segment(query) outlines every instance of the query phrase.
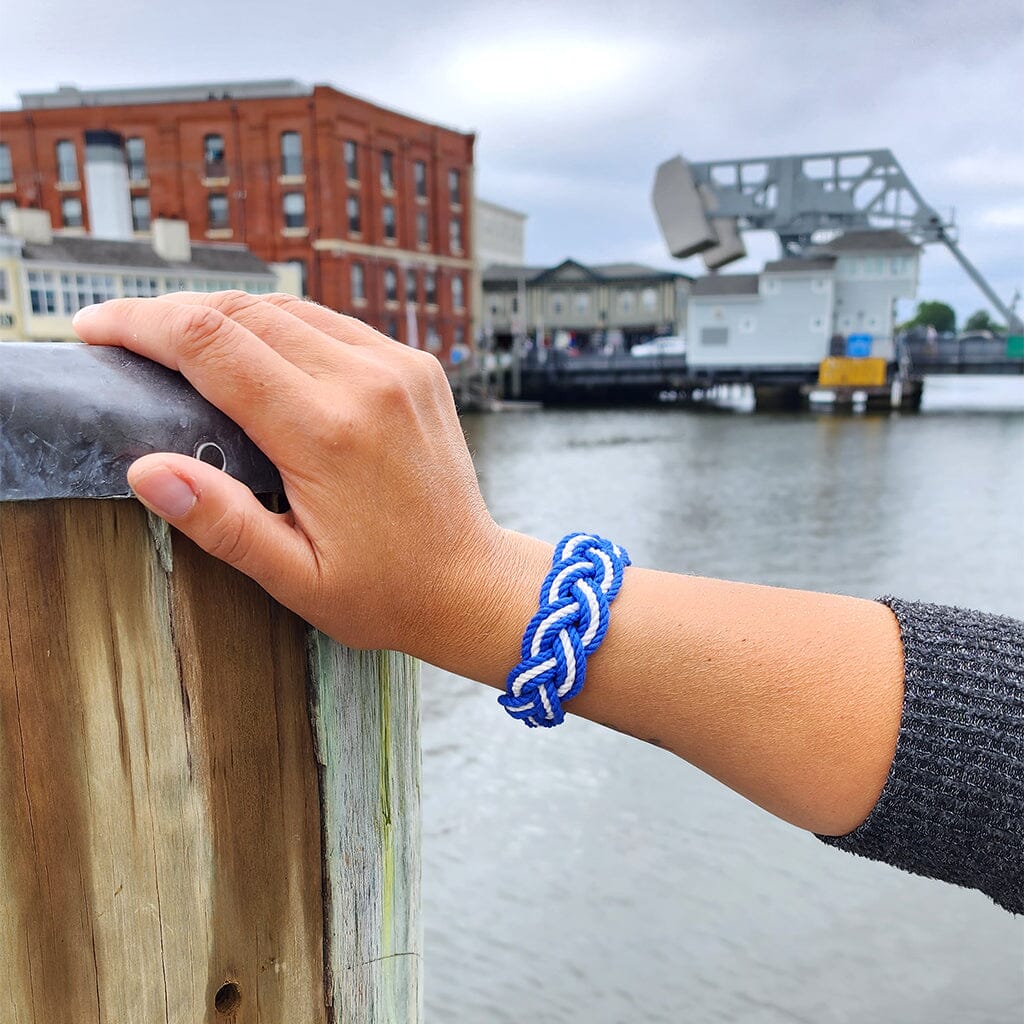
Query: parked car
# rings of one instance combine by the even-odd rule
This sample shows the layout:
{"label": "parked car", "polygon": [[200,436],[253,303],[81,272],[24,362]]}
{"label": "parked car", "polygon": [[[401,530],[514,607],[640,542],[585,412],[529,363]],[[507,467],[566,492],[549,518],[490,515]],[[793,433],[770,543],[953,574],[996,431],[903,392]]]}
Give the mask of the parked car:
{"label": "parked car", "polygon": [[684,336],[680,335],[659,337],[633,346],[630,350],[630,355],[638,357],[650,357],[664,355],[686,355],[686,341]]}

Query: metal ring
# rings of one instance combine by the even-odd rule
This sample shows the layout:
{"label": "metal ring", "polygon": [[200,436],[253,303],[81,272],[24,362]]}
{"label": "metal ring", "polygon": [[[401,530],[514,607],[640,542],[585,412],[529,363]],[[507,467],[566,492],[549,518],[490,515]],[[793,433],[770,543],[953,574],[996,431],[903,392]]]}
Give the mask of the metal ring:
{"label": "metal ring", "polygon": [[196,445],[194,452],[194,457],[198,460],[214,466],[221,470],[225,470],[226,466],[226,456],[224,451],[216,442],[202,442]]}

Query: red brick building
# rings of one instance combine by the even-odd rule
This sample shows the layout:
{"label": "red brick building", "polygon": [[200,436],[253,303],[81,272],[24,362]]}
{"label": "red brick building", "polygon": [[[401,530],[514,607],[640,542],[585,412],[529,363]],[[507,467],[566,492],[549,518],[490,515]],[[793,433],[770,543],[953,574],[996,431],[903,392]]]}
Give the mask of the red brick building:
{"label": "red brick building", "polygon": [[22,109],[0,114],[0,203],[46,208],[57,232],[80,233],[89,229],[90,214],[84,172],[86,131],[114,131],[124,139],[134,230],[144,237],[154,217],[187,219],[193,241],[224,240],[246,244],[262,261],[301,263],[307,294],[328,306],[351,312],[395,337],[446,354],[452,344],[471,342],[473,166],[474,136],[424,122],[323,86],[308,88],[286,81],[83,92],[66,86],[54,93],[22,94]]}

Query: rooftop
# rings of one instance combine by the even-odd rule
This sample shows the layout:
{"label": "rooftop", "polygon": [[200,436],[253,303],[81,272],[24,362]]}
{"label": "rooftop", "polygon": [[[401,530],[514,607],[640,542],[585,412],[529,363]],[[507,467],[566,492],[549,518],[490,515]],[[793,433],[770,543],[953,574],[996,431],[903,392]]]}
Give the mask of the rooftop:
{"label": "rooftop", "polygon": [[487,208],[498,211],[502,213],[514,216],[524,221],[528,218],[528,214],[496,202],[477,196],[474,203],[479,207]]}
{"label": "rooftop", "polygon": [[22,109],[41,109],[179,102],[196,102],[209,100],[295,97],[310,94],[312,90],[294,79],[199,83],[143,87],[118,87],[84,91],[73,85],[61,85],[53,92],[19,92]]}
{"label": "rooftop", "polygon": [[142,240],[119,241],[80,236],[62,236],[56,235],[51,244],[24,243],[22,251],[24,260],[46,262],[127,268],[172,270],[181,269],[259,276],[272,276],[272,269],[241,245],[192,243],[190,262],[169,261],[157,255],[148,241]]}
{"label": "rooftop", "polygon": [[[482,279],[484,283],[518,283],[521,279],[528,283],[555,283],[604,282],[613,283],[626,281],[687,279],[687,275],[630,262],[602,264],[584,264],[576,260],[568,259],[553,267],[521,265],[493,265],[484,269]],[[537,280],[544,277],[543,282]]]}
{"label": "rooftop", "polygon": [[805,258],[789,257],[778,260],[766,262],[764,266],[764,273],[796,273],[820,271],[833,269],[837,257],[830,255]]}
{"label": "rooftop", "polygon": [[694,296],[757,295],[759,291],[759,274],[710,274],[705,276],[694,279],[690,288],[690,294]]}
{"label": "rooftop", "polygon": [[920,247],[901,231],[890,229],[849,230],[836,238],[820,246],[816,246],[814,251],[820,253],[833,253],[869,251],[917,251]]}

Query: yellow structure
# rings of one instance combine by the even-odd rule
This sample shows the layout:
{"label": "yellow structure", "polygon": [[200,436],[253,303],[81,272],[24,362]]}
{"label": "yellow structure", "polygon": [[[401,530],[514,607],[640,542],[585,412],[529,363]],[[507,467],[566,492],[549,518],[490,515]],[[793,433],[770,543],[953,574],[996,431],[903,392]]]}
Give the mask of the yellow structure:
{"label": "yellow structure", "polygon": [[884,387],[887,382],[887,364],[885,359],[874,358],[829,357],[820,363],[818,385],[824,387]]}

